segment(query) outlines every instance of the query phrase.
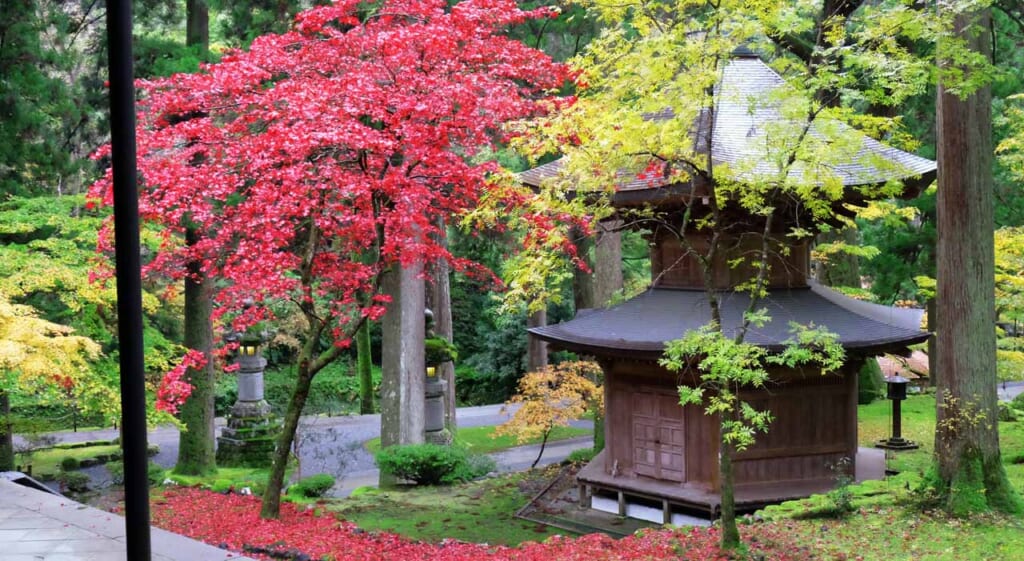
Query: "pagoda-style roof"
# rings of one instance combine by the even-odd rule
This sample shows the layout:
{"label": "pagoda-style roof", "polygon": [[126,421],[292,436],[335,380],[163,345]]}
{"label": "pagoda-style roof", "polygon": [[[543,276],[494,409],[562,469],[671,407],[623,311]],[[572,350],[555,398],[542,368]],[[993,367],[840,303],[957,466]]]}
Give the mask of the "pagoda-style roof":
{"label": "pagoda-style roof", "polygon": [[[594,355],[656,360],[662,356],[666,342],[678,339],[710,322],[710,310],[706,293],[701,290],[663,289],[654,288],[622,304],[604,309],[581,310],[574,319],[562,323],[529,329],[531,334],[564,349]],[[754,309],[766,308],[771,319],[762,327],[750,327],[745,340],[772,351],[781,351],[792,336],[790,324],[794,322],[806,326],[823,327],[838,336],[838,340],[848,352],[866,355],[903,350],[908,345],[925,341],[930,334],[920,329],[923,310],[890,307],[857,300],[812,282],[809,287],[771,290]],[[724,291],[719,293],[724,334],[731,338],[741,324],[743,314],[748,308],[750,296],[743,292]]]}
{"label": "pagoda-style roof", "polygon": [[[777,172],[773,167],[768,144],[769,131],[784,119],[772,92],[785,85],[784,79],[760,59],[748,51],[740,51],[726,66],[715,96],[714,122],[712,129],[712,154],[715,165],[731,168],[739,179],[771,179]],[[903,181],[912,196],[935,178],[936,162],[885,145],[863,134],[853,133],[860,137],[860,145],[836,149],[833,153],[836,160],[821,162],[816,168],[798,161],[790,172],[790,178],[804,184],[840,180],[848,188],[877,185],[896,180]],[[690,194],[690,189],[662,178],[648,176],[643,178],[623,172],[616,188],[615,202],[623,204],[670,199],[683,193]],[[558,176],[564,166],[560,159],[520,173],[520,180],[529,185],[538,186],[547,179]],[[809,134],[820,140],[828,137],[824,127],[850,128],[845,124],[823,121],[813,123]],[[669,109],[648,117],[652,119],[666,119],[673,115]],[[707,123],[700,123],[696,137],[706,139]]]}

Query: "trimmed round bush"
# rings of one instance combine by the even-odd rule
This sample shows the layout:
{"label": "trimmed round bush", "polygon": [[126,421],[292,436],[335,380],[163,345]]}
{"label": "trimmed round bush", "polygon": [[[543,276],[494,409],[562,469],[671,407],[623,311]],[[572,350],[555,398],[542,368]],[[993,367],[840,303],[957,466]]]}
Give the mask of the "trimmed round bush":
{"label": "trimmed round bush", "polygon": [[302,479],[288,489],[289,494],[302,496],[308,498],[315,498],[322,497],[335,485],[335,478],[328,474],[322,473]]}
{"label": "trimmed round bush", "polygon": [[62,487],[72,492],[86,492],[89,488],[90,478],[86,474],[76,471],[66,471],[61,473],[56,477]]}
{"label": "trimmed round bush", "polygon": [[393,446],[383,449],[376,454],[375,461],[380,469],[398,478],[424,485],[450,484],[475,479],[493,470],[495,465],[493,460],[485,456],[470,456],[463,448],[429,444]]}
{"label": "trimmed round bush", "polygon": [[62,459],[60,465],[61,470],[67,472],[76,470],[80,468],[80,463],[78,459],[74,457],[69,456]]}

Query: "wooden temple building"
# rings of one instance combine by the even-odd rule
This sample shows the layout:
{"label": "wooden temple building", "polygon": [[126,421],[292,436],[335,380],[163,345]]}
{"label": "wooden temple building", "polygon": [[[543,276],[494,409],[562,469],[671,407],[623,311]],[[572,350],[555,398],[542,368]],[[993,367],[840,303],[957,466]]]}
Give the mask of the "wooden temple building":
{"label": "wooden temple building", "polygon": [[[530,334],[556,347],[595,357],[605,374],[605,449],[577,475],[584,505],[599,495],[618,502],[620,514],[625,514],[625,501],[635,501],[664,512],[664,522],[671,522],[673,513],[699,513],[716,518],[719,506],[719,419],[705,414],[702,406],[680,405],[677,386],[697,383],[696,375],[671,372],[657,364],[667,342],[710,323],[710,310],[702,276],[703,270],[694,255],[685,251],[677,236],[648,228],[652,282],[647,292],[616,306],[579,311],[572,321],[529,329]],[[786,242],[792,221],[773,230],[773,244],[790,246],[790,253],[778,252],[771,262],[768,295],[757,304],[767,309],[771,321],[748,332],[746,340],[772,351],[781,350],[791,336],[790,322],[824,327],[837,335],[848,356],[842,369],[823,376],[818,369],[770,368],[771,382],[763,389],[748,388],[739,396],[759,410],[770,410],[775,417],[767,433],[757,435],[756,444],[734,456],[737,508],[742,511],[827,490],[836,484],[835,466],[844,458],[857,462],[857,373],[865,359],[884,353],[905,353],[908,345],[926,341],[920,310],[900,309],[855,300],[810,281],[810,244]],[[740,53],[725,67],[718,91],[739,95],[717,95],[715,117],[709,127],[714,162],[751,167],[749,160],[765,152],[758,145],[765,120],[780,118],[768,103],[751,111],[750,99],[766,98],[768,91],[783,84],[782,78],[752,53]],[[847,161],[831,163],[829,172],[842,180],[849,200],[862,200],[858,187],[902,181],[905,196],[914,195],[935,178],[935,163],[887,146],[865,136],[856,156]],[[724,252],[712,264],[713,281],[720,294],[724,334],[734,333],[749,302],[749,293],[732,289],[752,275],[752,266],[731,267],[729,260],[761,243],[761,221],[738,215]],[[671,216],[685,204],[700,205],[702,186],[625,178],[612,199],[618,208],[649,204]],[[533,186],[559,173],[560,160],[521,173],[522,181]],[[687,232],[687,242],[698,251],[707,246],[708,232]]]}

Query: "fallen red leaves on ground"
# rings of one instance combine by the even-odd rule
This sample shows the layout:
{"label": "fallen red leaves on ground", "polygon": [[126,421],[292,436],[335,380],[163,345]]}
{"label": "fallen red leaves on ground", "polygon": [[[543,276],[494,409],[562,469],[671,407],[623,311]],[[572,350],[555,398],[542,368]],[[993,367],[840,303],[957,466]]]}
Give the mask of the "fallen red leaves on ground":
{"label": "fallen red leaves on ground", "polygon": [[[575,538],[554,537],[540,543],[525,543],[517,547],[494,546],[453,541],[437,544],[418,542],[387,532],[364,532],[351,523],[339,520],[330,514],[318,515],[311,509],[287,503],[282,504],[280,520],[264,520],[259,517],[259,498],[252,496],[225,494],[185,487],[170,489],[152,505],[153,524],[161,528],[234,551],[242,551],[246,546],[282,550],[300,551],[313,559],[328,559],[352,561],[370,560],[533,561],[617,561],[683,559],[690,561],[723,561],[731,558],[719,550],[717,528],[649,531],[617,540],[601,534],[593,534]],[[805,548],[798,547],[771,525],[756,525],[744,528],[744,538],[763,559],[780,561],[809,559],[813,557]]]}

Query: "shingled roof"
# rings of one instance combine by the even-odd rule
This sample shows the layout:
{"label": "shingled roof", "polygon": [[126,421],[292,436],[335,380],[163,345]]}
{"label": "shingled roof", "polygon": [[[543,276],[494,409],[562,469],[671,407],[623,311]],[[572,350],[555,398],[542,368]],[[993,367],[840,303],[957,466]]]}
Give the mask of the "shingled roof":
{"label": "shingled roof", "polygon": [[[769,158],[768,133],[773,123],[781,122],[783,117],[771,92],[785,85],[784,79],[754,54],[740,51],[724,69],[722,79],[716,91],[716,108],[712,136],[712,154],[715,165],[725,165],[736,171],[740,178],[757,179],[770,178],[776,173]],[[860,149],[836,150],[838,161],[824,162],[816,170],[798,163],[790,172],[791,177],[801,176],[799,181],[821,184],[827,179],[840,179],[845,187],[877,185],[893,180],[917,180],[925,185],[934,178],[936,167],[935,162],[885,145],[865,135],[861,135]],[[640,179],[629,173],[621,173],[617,192],[655,190],[669,186],[668,180],[656,178]],[[528,185],[539,186],[544,180],[558,176],[564,164],[560,159],[520,173],[519,178]],[[809,132],[819,139],[828,138],[823,129],[828,123],[815,123]],[[649,116],[654,120],[671,117],[670,110]]]}
{"label": "shingled roof", "polygon": [[[654,288],[622,304],[605,309],[581,310],[574,319],[562,323],[529,329],[531,334],[564,349],[602,356],[619,356],[655,360],[663,354],[665,343],[710,323],[710,309],[705,291]],[[766,309],[771,319],[762,327],[751,327],[745,340],[773,351],[782,350],[791,336],[790,322],[808,326],[822,326],[838,336],[838,340],[848,351],[868,355],[900,350],[909,345],[925,341],[929,334],[919,328],[923,310],[894,308],[856,300],[812,282],[809,287],[773,290],[757,305]],[[734,336],[749,302],[749,294],[729,291],[720,293],[724,333],[729,337]]]}

